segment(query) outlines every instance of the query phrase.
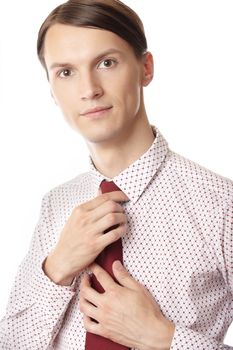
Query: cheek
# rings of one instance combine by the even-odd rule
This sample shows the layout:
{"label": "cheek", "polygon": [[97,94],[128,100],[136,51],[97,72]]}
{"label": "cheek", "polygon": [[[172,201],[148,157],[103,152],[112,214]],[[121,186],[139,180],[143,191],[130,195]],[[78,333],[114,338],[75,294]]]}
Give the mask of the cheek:
{"label": "cheek", "polygon": [[138,83],[133,79],[126,83],[123,88],[124,94],[123,93],[124,103],[128,112],[131,111],[132,113],[136,113],[138,110],[140,106],[141,102],[141,89]]}
{"label": "cheek", "polygon": [[78,102],[77,101],[77,97],[76,99],[74,95],[73,97],[73,89],[71,89],[67,86],[61,86],[57,85],[59,86],[54,86],[52,89],[52,93],[54,97],[55,101],[62,111],[67,113],[73,106],[74,108],[74,101]]}
{"label": "cheek", "polygon": [[128,70],[128,74],[126,77],[124,85],[122,87],[123,92],[124,90],[124,95],[125,101],[127,106],[129,110],[137,111],[139,107],[141,102],[141,97],[140,99],[141,94],[141,90],[140,73],[137,67],[133,66]]}
{"label": "cheek", "polygon": [[117,71],[117,76],[112,77],[111,81],[114,81],[114,84],[109,85],[109,81],[107,82],[108,88],[111,87],[110,92],[119,101],[116,101],[118,105],[120,105],[121,109],[126,109],[125,113],[130,112],[137,110],[139,108],[141,100],[140,95],[141,97],[141,90],[140,71],[136,64],[132,63],[132,65],[127,65],[122,69]]}

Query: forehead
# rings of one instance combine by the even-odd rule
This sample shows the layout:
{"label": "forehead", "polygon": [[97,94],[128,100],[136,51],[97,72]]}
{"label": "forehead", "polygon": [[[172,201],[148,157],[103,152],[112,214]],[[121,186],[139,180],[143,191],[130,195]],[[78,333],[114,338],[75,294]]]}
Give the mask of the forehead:
{"label": "forehead", "polygon": [[133,50],[129,44],[115,33],[105,30],[93,28],[81,27],[59,24],[55,24],[48,29],[45,39],[44,46],[44,55],[47,66],[54,60],[65,61],[80,60],[87,59],[91,59],[98,55],[101,52],[109,50],[109,49],[118,51],[124,55],[134,55]]}

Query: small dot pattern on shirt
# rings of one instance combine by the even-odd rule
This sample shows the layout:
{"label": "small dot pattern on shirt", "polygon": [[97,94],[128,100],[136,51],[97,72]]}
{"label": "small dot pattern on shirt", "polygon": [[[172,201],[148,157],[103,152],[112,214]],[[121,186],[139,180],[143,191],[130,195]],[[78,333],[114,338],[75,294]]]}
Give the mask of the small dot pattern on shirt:
{"label": "small dot pattern on shirt", "polygon": [[[164,315],[176,324],[176,329],[172,343],[171,350],[208,350],[233,349],[223,344],[225,334],[233,318],[233,303],[232,299],[233,285],[233,182],[216,174],[169,150],[167,143],[159,131],[153,128],[156,138],[148,151],[121,173],[112,180],[125,192],[130,200],[123,205],[128,219],[128,232],[123,238],[124,265],[134,278],[148,288]],[[40,217],[34,233],[29,251],[19,268],[11,294],[4,319],[0,323],[0,350],[40,350],[44,349],[67,350],[84,350],[86,333],[83,324],[82,315],[79,310],[79,289],[80,277],[74,280],[72,286],[66,287],[56,285],[45,276],[42,269],[43,261],[59,239],[59,235],[73,208],[95,197],[101,182],[105,177],[96,170],[90,159],[90,171],[80,175],[70,181],[55,188],[45,195],[42,202]]]}

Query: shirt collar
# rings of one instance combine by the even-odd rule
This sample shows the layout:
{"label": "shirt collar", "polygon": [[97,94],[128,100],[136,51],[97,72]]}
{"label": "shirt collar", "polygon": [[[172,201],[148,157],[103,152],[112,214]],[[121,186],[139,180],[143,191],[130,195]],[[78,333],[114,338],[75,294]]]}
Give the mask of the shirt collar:
{"label": "shirt collar", "polygon": [[168,146],[167,142],[156,127],[152,126],[153,131],[155,135],[155,139],[151,146],[144,154],[128,167],[119,174],[112,179],[110,179],[100,173],[95,167],[91,158],[89,157],[91,176],[94,182],[94,186],[98,189],[103,179],[112,180],[128,197],[135,204],[139,198],[155,175],[162,164],[168,152]]}

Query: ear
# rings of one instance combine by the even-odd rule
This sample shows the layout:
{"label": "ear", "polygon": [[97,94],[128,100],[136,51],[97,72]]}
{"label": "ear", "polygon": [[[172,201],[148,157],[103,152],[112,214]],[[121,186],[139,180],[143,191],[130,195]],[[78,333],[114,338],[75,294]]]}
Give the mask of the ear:
{"label": "ear", "polygon": [[152,81],[154,73],[154,67],[153,56],[150,52],[146,52],[143,56],[142,61],[143,59],[143,70],[142,85],[145,86],[146,86]]}

